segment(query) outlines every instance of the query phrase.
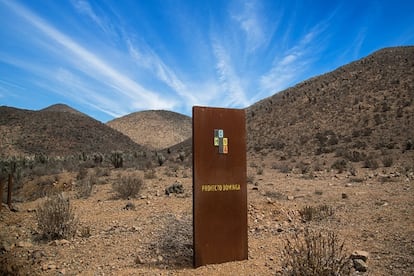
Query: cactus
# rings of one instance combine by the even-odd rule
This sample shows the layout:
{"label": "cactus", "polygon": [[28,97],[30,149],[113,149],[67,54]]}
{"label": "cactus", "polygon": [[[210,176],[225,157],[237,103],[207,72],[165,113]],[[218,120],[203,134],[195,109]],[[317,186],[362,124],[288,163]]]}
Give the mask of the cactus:
{"label": "cactus", "polygon": [[166,159],[162,154],[157,154],[157,157],[159,165],[162,166]]}
{"label": "cactus", "polygon": [[24,165],[24,160],[19,160],[14,157],[13,158],[6,160],[2,160],[0,163],[0,203],[1,203],[3,195],[3,184],[7,176],[8,178],[8,184],[7,203],[10,209],[11,209],[12,194],[13,186],[13,181],[16,176],[16,173],[20,174],[20,170],[23,163]]}
{"label": "cactus", "polygon": [[114,166],[116,168],[121,168],[123,165],[123,153],[119,151],[114,151],[113,153],[112,151],[110,158],[111,162]]}

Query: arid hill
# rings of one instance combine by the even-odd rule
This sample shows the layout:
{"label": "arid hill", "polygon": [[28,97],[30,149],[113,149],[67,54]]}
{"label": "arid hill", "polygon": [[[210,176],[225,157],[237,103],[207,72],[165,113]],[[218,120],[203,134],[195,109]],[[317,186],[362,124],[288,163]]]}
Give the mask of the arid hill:
{"label": "arid hill", "polygon": [[153,149],[163,149],[179,143],[191,137],[192,133],[191,118],[181,114],[173,112],[161,110],[152,110],[148,111],[136,112],[108,122],[107,125],[125,134],[137,143]]}
{"label": "arid hill", "polygon": [[41,110],[40,111],[61,112],[66,112],[83,116],[87,116],[87,115],[65,104],[56,104],[49,106]]}
{"label": "arid hill", "polygon": [[398,47],[380,50],[367,57],[339,68],[332,72],[305,81],[291,88],[276,94],[253,105],[247,109],[247,121],[248,147],[250,151],[263,153],[270,151],[277,152],[282,159],[291,156],[318,156],[333,152],[337,157],[341,156],[352,161],[361,161],[370,156],[404,153],[407,150],[413,149],[414,131],[413,125],[414,121],[414,47]]}
{"label": "arid hill", "polygon": [[[312,78],[252,105],[246,109],[247,139],[249,153],[263,155],[271,153],[275,156],[275,161],[292,159],[305,160],[308,164],[314,161],[326,163],[326,156],[353,162],[372,162],[382,166],[381,160],[388,160],[388,163],[399,160],[406,161],[413,156],[409,154],[414,148],[414,79],[414,47],[397,47],[380,50],[360,60],[351,63],[326,74]],[[183,151],[191,154],[191,139],[170,148],[174,151]]]}
{"label": "arid hill", "polygon": [[93,153],[97,152],[106,153],[116,150],[129,151],[138,151],[144,149],[129,138],[121,133],[90,117],[64,105],[57,105],[38,111],[26,110],[8,107],[4,106],[0,107],[0,134],[1,138],[0,149],[1,155],[20,155],[40,153],[52,156],[78,154],[82,152],[89,153]]}

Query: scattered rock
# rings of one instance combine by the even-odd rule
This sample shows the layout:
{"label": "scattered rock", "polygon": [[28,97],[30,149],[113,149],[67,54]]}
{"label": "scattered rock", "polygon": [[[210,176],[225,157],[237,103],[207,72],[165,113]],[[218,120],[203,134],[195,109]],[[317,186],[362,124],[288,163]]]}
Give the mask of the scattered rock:
{"label": "scattered rock", "polygon": [[5,241],[3,241],[0,245],[0,251],[3,251],[8,252],[12,250],[15,246],[15,244],[13,243],[9,243]]}
{"label": "scattered rock", "polygon": [[61,239],[63,240],[54,240],[48,243],[50,244],[47,245],[52,246],[61,246],[66,245],[71,243],[71,242],[65,239]]}
{"label": "scattered rock", "polygon": [[17,206],[13,205],[10,207],[10,211],[15,212],[20,212],[20,210]]}
{"label": "scattered rock", "polygon": [[356,271],[361,272],[366,272],[368,270],[368,266],[367,266],[366,262],[361,259],[354,259],[353,262],[354,267]]}
{"label": "scattered rock", "polygon": [[177,182],[172,185],[166,188],[165,190],[165,194],[168,195],[175,193],[176,194],[180,194],[184,193],[184,188],[182,184]]}
{"label": "scattered rock", "polygon": [[135,206],[132,202],[128,202],[125,207],[122,208],[125,210],[135,210]]}
{"label": "scattered rock", "polygon": [[292,199],[293,201],[295,197],[293,196],[287,196],[287,199],[291,201]]}
{"label": "scattered rock", "polygon": [[350,257],[352,260],[356,259],[360,259],[364,261],[365,263],[368,260],[369,254],[368,252],[360,250],[357,250],[353,251]]}
{"label": "scattered rock", "polygon": [[17,243],[17,247],[25,248],[30,247],[34,246],[33,245],[31,242],[25,241],[21,241]]}
{"label": "scattered rock", "polygon": [[140,264],[144,264],[144,262],[140,256],[136,256],[135,260],[134,260],[136,265],[137,263],[139,265]]}
{"label": "scattered rock", "polygon": [[368,252],[360,250],[357,250],[353,251],[350,257],[353,261],[353,265],[356,271],[361,272],[365,272],[368,270],[368,266],[366,263],[367,259],[368,261],[369,254]]}

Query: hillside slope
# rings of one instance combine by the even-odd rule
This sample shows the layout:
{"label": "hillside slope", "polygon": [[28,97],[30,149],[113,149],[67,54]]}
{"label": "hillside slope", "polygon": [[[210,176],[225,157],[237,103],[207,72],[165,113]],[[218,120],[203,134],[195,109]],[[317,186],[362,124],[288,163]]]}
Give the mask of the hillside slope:
{"label": "hillside slope", "polygon": [[399,154],[413,148],[414,130],[414,47],[399,47],[380,50],[367,57],[339,68],[332,72],[310,79],[261,101],[247,108],[247,121],[248,147],[250,151],[259,152],[277,151],[282,158],[289,156],[306,156],[321,155],[334,152],[338,156],[345,156],[354,160],[363,159],[368,155],[375,155],[382,151],[382,155],[388,151]]}
{"label": "hillside slope", "polygon": [[3,106],[0,109],[0,134],[1,138],[0,149],[1,155],[19,155],[41,153],[49,155],[65,155],[76,154],[81,152],[90,153],[98,152],[105,153],[115,150],[130,151],[142,150],[143,148],[135,143],[128,137],[98,121],[73,109],[63,108],[67,111],[56,111],[55,107],[45,109],[38,111],[25,110]]}
{"label": "hillside slope", "polygon": [[160,110],[152,110],[146,111],[136,112],[108,122],[107,125],[125,134],[137,143],[153,149],[162,149],[180,143],[192,136],[192,125],[190,117],[175,112]]}

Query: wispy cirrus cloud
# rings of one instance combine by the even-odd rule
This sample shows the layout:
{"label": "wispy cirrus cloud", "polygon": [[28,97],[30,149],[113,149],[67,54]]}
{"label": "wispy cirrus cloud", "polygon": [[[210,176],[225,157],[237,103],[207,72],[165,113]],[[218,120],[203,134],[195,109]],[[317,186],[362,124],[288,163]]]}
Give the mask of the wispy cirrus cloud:
{"label": "wispy cirrus cloud", "polygon": [[235,71],[230,57],[226,50],[218,41],[214,41],[213,44],[214,53],[216,58],[216,69],[221,85],[223,92],[222,102],[227,106],[245,106],[249,103],[246,98],[246,94],[242,85],[242,81],[239,76]]}
{"label": "wispy cirrus cloud", "polygon": [[270,95],[287,88],[299,79],[303,72],[305,72],[318,57],[318,47],[321,47],[319,42],[315,42],[318,40],[320,34],[325,28],[321,25],[317,25],[308,32],[304,34],[300,40],[295,44],[274,57],[271,68],[266,73],[260,77],[260,91],[262,92],[257,95],[257,99],[261,97],[265,94]]}
{"label": "wispy cirrus cloud", "polygon": [[141,67],[149,71],[160,81],[165,84],[181,97],[187,105],[192,105],[198,102],[196,94],[188,89],[186,84],[179,78],[171,67],[167,66],[163,60],[151,49],[141,42],[139,46],[137,46],[129,39],[126,41],[128,49],[128,52],[135,62],[137,66]]}
{"label": "wispy cirrus cloud", "polygon": [[263,45],[266,41],[266,38],[264,28],[262,21],[263,18],[260,15],[257,1],[247,1],[241,4],[241,10],[233,12],[232,18],[238,23],[241,30],[243,31],[246,38],[246,41],[248,52],[252,52]]}
{"label": "wispy cirrus cloud", "polygon": [[[148,90],[143,87],[138,83],[109,65],[106,61],[90,51],[83,46],[50,25],[41,18],[32,13],[24,7],[12,2],[7,2],[7,4],[15,13],[23,18],[44,35],[48,39],[56,44],[60,49],[61,54],[66,60],[75,64],[77,69],[82,71],[86,75],[96,80],[100,80],[104,79],[112,89],[111,92],[128,99],[130,109],[141,109],[145,108],[158,109],[172,109],[176,103],[170,99],[161,98],[159,94]],[[92,98],[93,96],[102,93],[92,89],[88,95]]]}
{"label": "wispy cirrus cloud", "polygon": [[98,16],[97,14],[90,4],[87,0],[72,0],[71,3],[73,5],[77,12],[88,17],[90,19],[104,32],[111,35],[114,35],[114,29],[112,25],[106,20],[102,17]]}

